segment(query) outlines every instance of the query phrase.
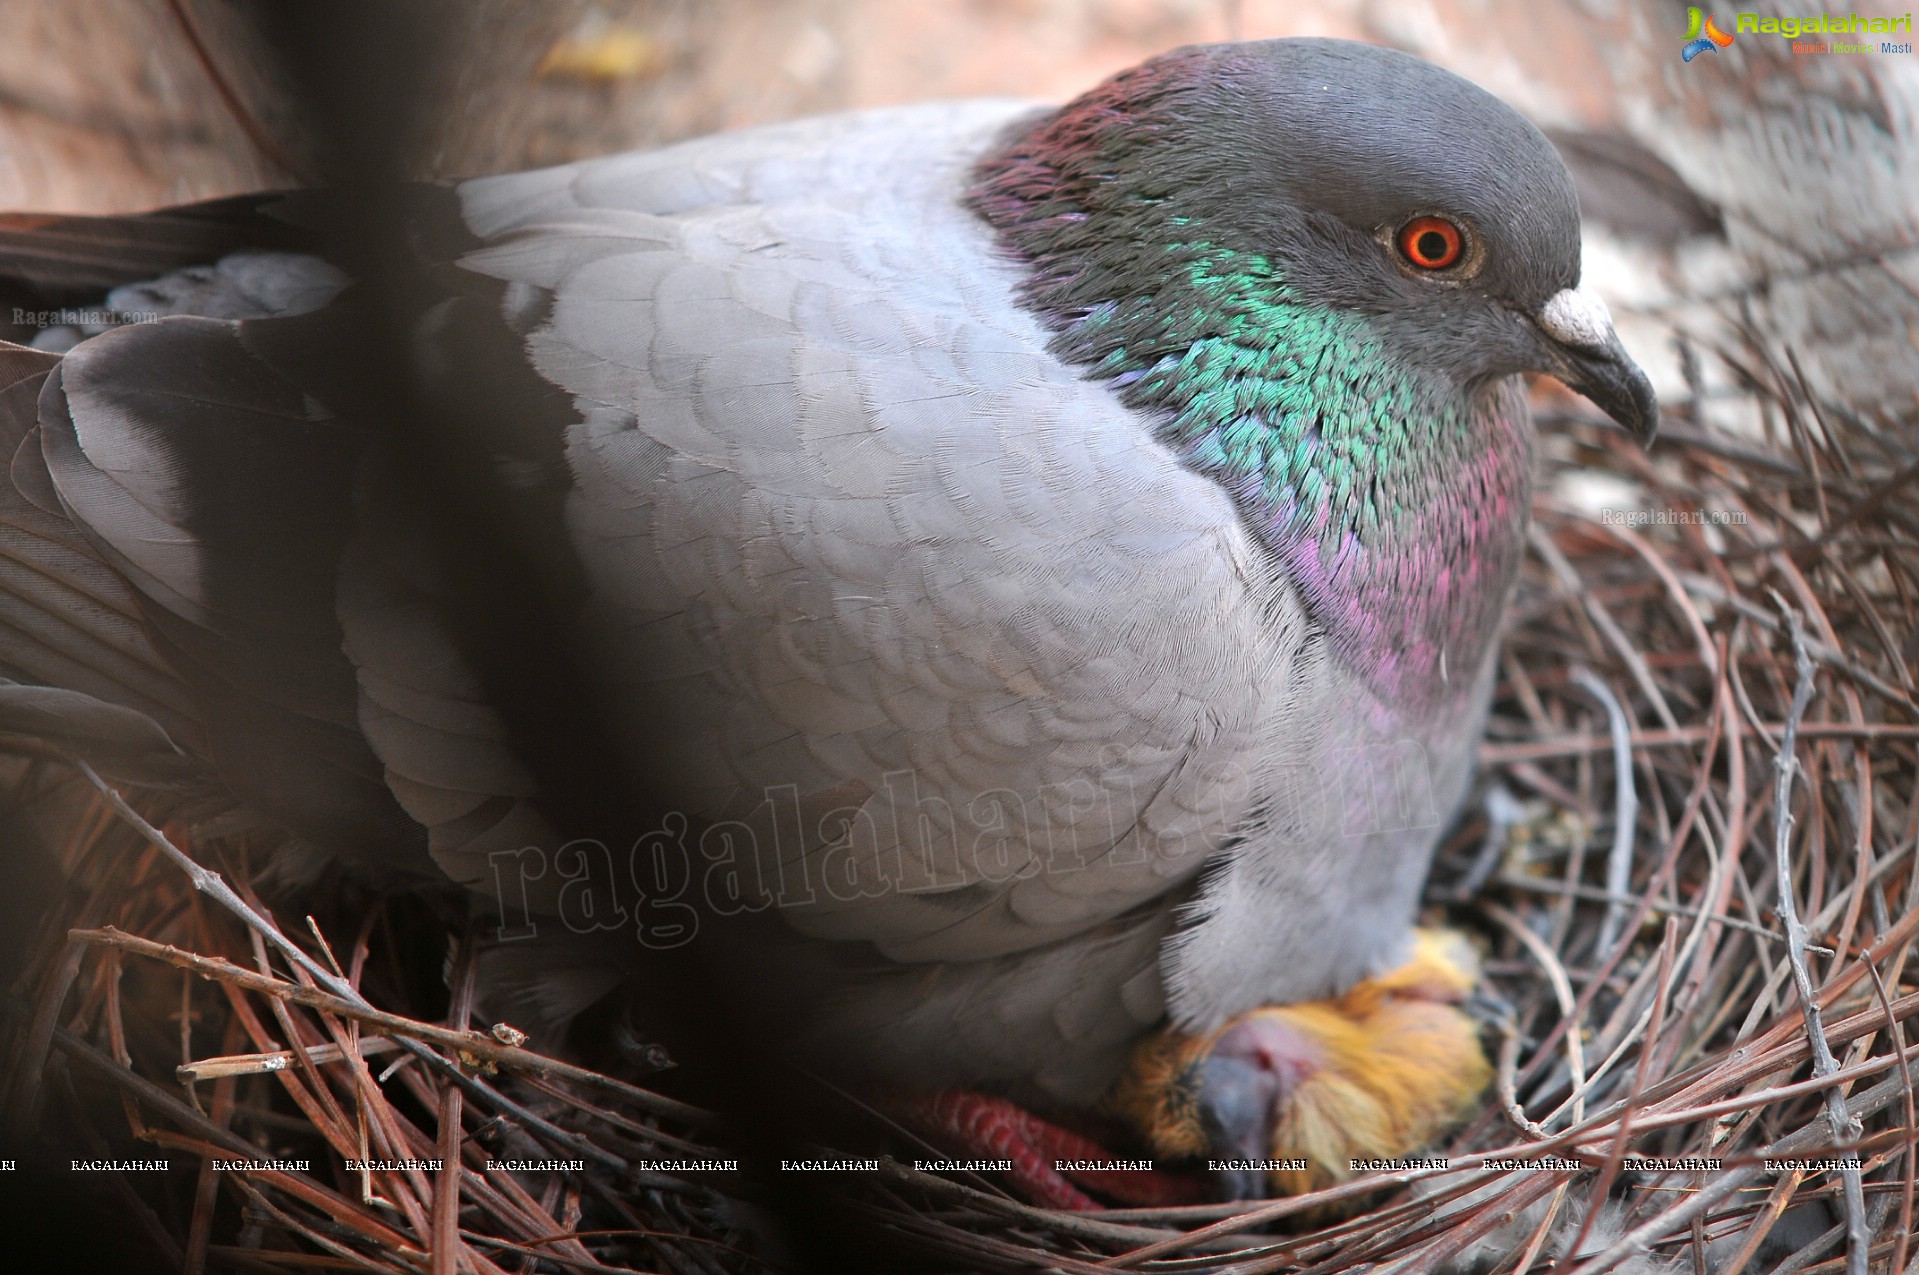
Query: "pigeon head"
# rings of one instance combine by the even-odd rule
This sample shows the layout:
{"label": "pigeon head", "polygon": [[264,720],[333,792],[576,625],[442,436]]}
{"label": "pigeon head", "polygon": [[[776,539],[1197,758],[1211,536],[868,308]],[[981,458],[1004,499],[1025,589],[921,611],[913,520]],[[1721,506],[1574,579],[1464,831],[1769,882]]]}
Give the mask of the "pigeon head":
{"label": "pigeon head", "polygon": [[1020,252],[1050,267],[1030,292],[1043,309],[1075,327],[1128,272],[1151,274],[1151,250],[1204,238],[1210,248],[1264,262],[1298,302],[1365,317],[1369,331],[1396,354],[1465,388],[1514,373],[1545,372],[1565,380],[1643,440],[1655,433],[1658,413],[1649,384],[1620,345],[1601,301],[1580,287],[1580,223],[1574,184],[1555,147],[1533,124],[1491,94],[1439,67],[1395,50],[1339,40],[1291,39],[1181,49],[1123,73],[1032,128],[984,166],[977,204]]}
{"label": "pigeon head", "polygon": [[[1656,431],[1657,409],[1649,384],[1619,343],[1602,302],[1580,288],[1580,227],[1576,191],[1559,153],[1537,128],[1492,95],[1430,63],[1392,50],[1339,41],[1301,40],[1223,47],[1205,105],[1195,104],[1195,122],[1207,129],[1227,129],[1235,115],[1248,144],[1208,182],[1191,187],[1215,223],[1250,249],[1271,244],[1302,295],[1375,316],[1376,330],[1461,381],[1525,371],[1560,376],[1644,441]],[[1263,174],[1268,197],[1249,200]]]}
{"label": "pigeon head", "polygon": [[1339,40],[1282,40],[1180,49],[1116,76],[1063,108],[1020,123],[977,167],[969,199],[1025,270],[1020,297],[1052,330],[1054,353],[1106,382],[1188,466],[1218,481],[1353,666],[1390,702],[1415,709],[1460,694],[1488,652],[1519,557],[1529,503],[1532,432],[1516,373],[1558,375],[1643,439],[1657,427],[1648,381],[1623,350],[1601,303],[1579,287],[1579,218],[1574,186],[1551,143],[1516,111],[1458,77],[1403,53]]}

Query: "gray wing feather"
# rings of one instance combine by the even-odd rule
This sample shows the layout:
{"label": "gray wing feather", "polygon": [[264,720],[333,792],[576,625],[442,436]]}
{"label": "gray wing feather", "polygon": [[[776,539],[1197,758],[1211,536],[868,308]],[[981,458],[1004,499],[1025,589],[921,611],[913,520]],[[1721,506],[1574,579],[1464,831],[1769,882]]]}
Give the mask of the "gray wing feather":
{"label": "gray wing feather", "polygon": [[[785,911],[791,924],[822,937],[871,940],[898,961],[974,960],[1032,949],[1100,925],[1188,880],[1251,806],[1252,785],[1230,802],[1210,771],[1260,769],[1307,627],[1213,484],[1181,468],[1110,395],[1049,355],[1043,330],[1010,300],[1018,273],[958,202],[968,163],[1018,108],[975,104],[841,117],[531,175],[484,179],[461,188],[468,224],[496,240],[464,260],[469,269],[552,294],[549,315],[527,338],[536,368],[573,395],[583,418],[567,442],[577,481],[570,526],[594,587],[591,620],[600,656],[631,709],[633,753],[701,816],[743,820],[756,831],[763,879],[804,877],[812,903]],[[826,793],[857,798],[781,845],[768,792],[788,786],[819,807]]]}

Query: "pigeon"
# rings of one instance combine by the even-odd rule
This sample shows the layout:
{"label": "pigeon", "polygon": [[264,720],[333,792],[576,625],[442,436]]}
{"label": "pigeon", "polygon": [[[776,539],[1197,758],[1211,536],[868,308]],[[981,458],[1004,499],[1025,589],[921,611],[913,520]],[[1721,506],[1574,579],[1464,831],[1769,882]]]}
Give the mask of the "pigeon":
{"label": "pigeon", "polygon": [[[643,1002],[649,957],[749,928],[721,968],[728,1010],[811,1066],[876,1093],[955,1094],[1052,1113],[1133,1112],[1144,1144],[1224,1153],[1278,1144],[1291,1097],[1314,1068],[1403,1072],[1426,1056],[1380,1004],[1426,1002],[1455,1020],[1430,1066],[1452,1099],[1374,1086],[1379,1103],[1455,1112],[1485,1081],[1453,978],[1392,977],[1436,958],[1412,927],[1433,847],[1468,784],[1527,520],[1533,437],[1520,375],[1554,375],[1645,441],[1658,423],[1651,389],[1580,276],[1578,199],[1552,144],[1497,98],[1415,57],[1353,42],[1301,39],[1180,48],[1125,71],[1058,109],[994,99],[828,116],[410,193],[417,279],[359,281],[328,256],[321,200],[262,196],[134,218],[0,221],[0,275],[47,316],[3,362],[0,420],[12,453],[0,577],[0,730],[43,737],[126,781],[214,792],[353,872],[463,884],[500,926],[483,971],[493,1011],[560,1022],[621,987]],[[586,671],[608,774],[658,805],[651,826],[578,828],[539,749],[481,662],[404,435],[341,370],[372,331],[401,343],[414,393],[462,422],[462,463],[498,492],[502,530],[551,569],[532,593],[490,599],[494,614],[524,614]],[[1346,1021],[1340,1050],[1315,1045],[1314,1017],[1248,1018],[1316,1001]],[[1176,1081],[1201,1119],[1175,1137],[1162,1097]],[[1432,1119],[1387,1111],[1378,1125],[1427,1136]],[[383,327],[368,307],[399,298],[407,312]]]}

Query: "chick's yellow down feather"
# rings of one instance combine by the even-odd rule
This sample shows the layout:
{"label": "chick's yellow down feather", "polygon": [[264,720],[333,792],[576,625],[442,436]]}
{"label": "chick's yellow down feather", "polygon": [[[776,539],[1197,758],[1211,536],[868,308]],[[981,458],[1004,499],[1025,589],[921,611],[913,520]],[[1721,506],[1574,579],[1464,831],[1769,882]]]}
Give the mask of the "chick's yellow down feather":
{"label": "chick's yellow down feather", "polygon": [[1262,1060],[1279,1075],[1269,1151],[1272,1160],[1305,1161],[1305,1167],[1270,1170],[1267,1183],[1275,1194],[1295,1194],[1331,1186],[1354,1176],[1354,1161],[1401,1157],[1415,1152],[1472,1111],[1492,1076],[1472,1020],[1458,1008],[1478,980],[1477,957],[1461,936],[1444,931],[1418,930],[1411,960],[1330,1000],[1259,1008],[1202,1037],[1167,1031],[1144,1042],[1107,1100],[1111,1110],[1138,1130],[1157,1157],[1192,1160],[1217,1155],[1201,1119],[1200,1066],[1227,1035],[1253,1024],[1266,1040],[1285,1043]]}

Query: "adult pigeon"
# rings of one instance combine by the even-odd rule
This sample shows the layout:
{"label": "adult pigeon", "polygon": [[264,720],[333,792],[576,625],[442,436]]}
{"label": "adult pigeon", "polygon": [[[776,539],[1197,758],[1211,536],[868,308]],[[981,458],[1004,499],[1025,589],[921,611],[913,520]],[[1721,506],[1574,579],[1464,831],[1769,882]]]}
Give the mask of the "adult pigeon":
{"label": "adult pigeon", "polygon": [[[311,238],[312,202],[264,198],[131,220],[9,220],[0,234],[17,292],[47,302],[106,294],[106,314],[53,315],[0,381],[13,455],[0,579],[0,728],[43,734],[130,779],[195,780],[367,870],[438,872],[490,896],[504,935],[490,959],[494,1003],[561,1017],[610,989],[630,963],[748,913],[764,922],[727,985],[766,1036],[877,1090],[968,1093],[975,1145],[1003,1145],[1005,1102],[1134,1113],[1146,1143],[1189,1155],[1283,1149],[1289,1098],[1316,1069],[1420,1071],[1428,1001],[1451,1016],[1425,1092],[1374,1086],[1375,1105],[1453,1110],[1485,1074],[1456,1000],[1469,959],[1410,938],[1433,842],[1466,786],[1528,510],[1532,430],[1516,374],[1555,374],[1644,439],[1656,428],[1652,392],[1579,279],[1579,212],[1568,175],[1545,137],[1492,96],[1412,56],[1341,41],[1287,40],[1174,50],[1055,110],[993,100],[825,117],[419,193],[416,281],[351,285]],[[667,808],[655,827],[578,830],[472,657],[444,552],[403,463],[412,453],[340,368],[368,330],[398,333],[421,400],[472,415],[470,454],[500,490],[509,529],[557,565],[536,619],[589,669],[622,777]],[[401,323],[369,327],[369,293],[409,306]],[[1386,1151],[1432,1131],[1385,1111]],[[1276,1019],[1269,1007],[1323,1000],[1323,1013]],[[1314,1025],[1330,1015],[1349,1027],[1337,1052]]]}

